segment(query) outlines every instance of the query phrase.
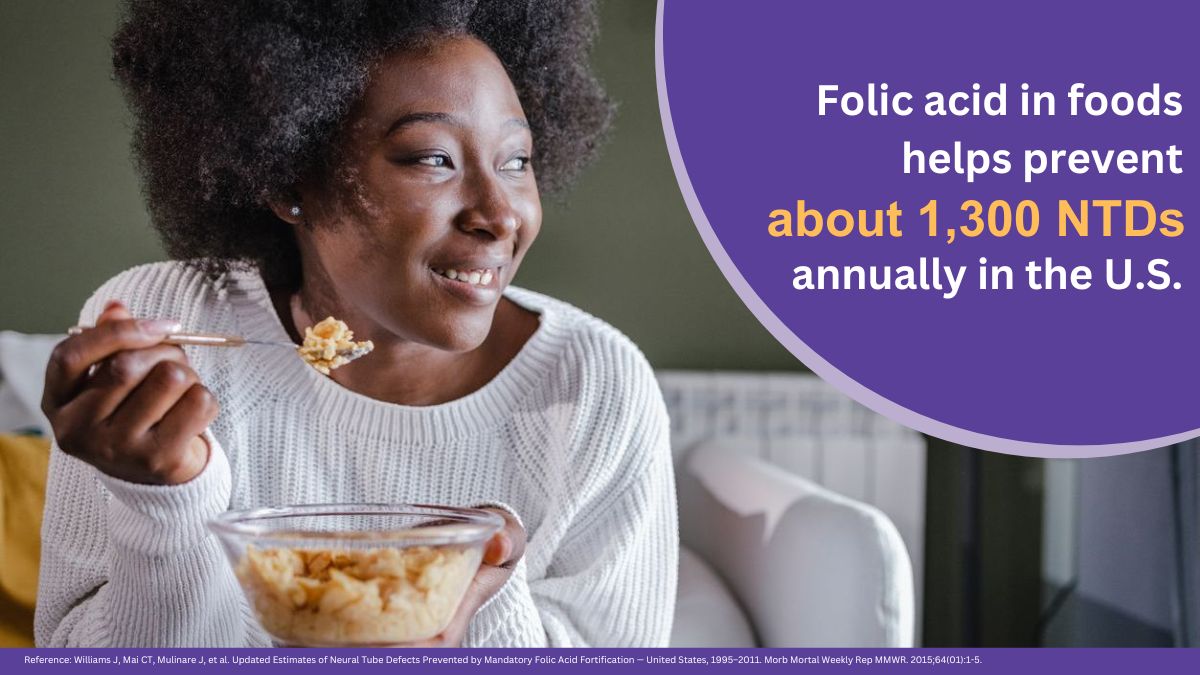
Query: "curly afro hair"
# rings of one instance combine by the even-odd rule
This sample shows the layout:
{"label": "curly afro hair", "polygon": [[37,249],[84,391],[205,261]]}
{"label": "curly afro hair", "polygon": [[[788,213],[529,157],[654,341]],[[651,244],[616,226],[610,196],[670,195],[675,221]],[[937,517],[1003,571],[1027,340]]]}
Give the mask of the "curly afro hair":
{"label": "curly afro hair", "polygon": [[224,0],[129,0],[113,42],[113,65],[136,118],[133,145],[152,221],[170,257],[191,261],[215,276],[238,264],[256,266],[269,285],[294,289],[300,282],[300,256],[290,227],[271,212],[268,201],[283,198],[305,178],[332,176],[338,167],[338,140],[349,112],[364,91],[372,64],[390,51],[414,47],[438,35],[472,35],[488,45],[503,63],[516,88],[536,139],[539,186],[550,194],[565,187],[594,156],[615,109],[589,68],[588,57],[598,21],[589,0]]}

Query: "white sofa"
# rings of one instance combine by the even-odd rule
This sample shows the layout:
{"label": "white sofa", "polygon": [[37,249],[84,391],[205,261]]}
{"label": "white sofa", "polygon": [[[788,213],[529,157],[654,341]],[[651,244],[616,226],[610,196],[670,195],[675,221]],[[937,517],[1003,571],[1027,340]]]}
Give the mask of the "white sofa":
{"label": "white sofa", "polygon": [[679,477],[679,490],[682,548],[676,620],[672,638],[673,646],[862,647],[912,646],[914,633],[912,566],[900,535],[889,519],[879,510],[837,494],[753,457],[734,453],[717,443],[693,450]]}
{"label": "white sofa", "polygon": [[[919,562],[924,491],[924,447],[919,435],[864,411],[813,377],[804,375],[661,372],[660,380],[672,419],[672,439],[677,462],[681,533],[680,580],[672,645],[681,647],[912,646],[919,615],[912,558]],[[46,359],[57,337],[0,332],[0,432],[34,427],[49,435],[48,425],[38,408]],[[857,500],[820,485],[818,481],[853,494]]]}
{"label": "white sofa", "polygon": [[659,379],[672,421],[672,444],[676,459],[682,545],[677,611],[672,643],[676,646],[828,647],[833,646],[898,647],[918,644],[923,551],[925,442],[919,434],[868,411],[815,377],[808,374],[659,371]]}

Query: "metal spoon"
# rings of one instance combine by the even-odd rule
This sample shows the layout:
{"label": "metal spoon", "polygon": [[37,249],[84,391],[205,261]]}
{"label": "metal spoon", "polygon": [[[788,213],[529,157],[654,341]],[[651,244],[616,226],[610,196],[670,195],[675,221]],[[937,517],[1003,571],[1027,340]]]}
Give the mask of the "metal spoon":
{"label": "metal spoon", "polygon": [[[297,351],[301,346],[290,342],[255,340],[245,338],[241,336],[204,333],[181,333],[169,334],[162,342],[163,344],[228,347],[240,347],[248,345],[282,347]],[[337,355],[345,358],[350,361],[365,355],[370,349],[359,346],[337,349]],[[94,327],[88,326],[73,326],[66,331],[70,335],[78,335]]]}

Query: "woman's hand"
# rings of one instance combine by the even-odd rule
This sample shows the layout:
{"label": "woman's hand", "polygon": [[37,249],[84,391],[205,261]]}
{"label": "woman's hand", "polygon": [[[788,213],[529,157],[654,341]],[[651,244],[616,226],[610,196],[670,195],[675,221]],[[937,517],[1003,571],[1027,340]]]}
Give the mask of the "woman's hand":
{"label": "woman's hand", "polygon": [[161,320],[135,320],[120,302],[110,302],[97,320],[96,327],[62,341],[54,349],[47,370],[42,409],[50,421],[60,448],[111,476],[131,482],[147,484],[183,484],[198,475],[207,464],[209,449],[201,434],[216,417],[219,409],[214,396],[202,385],[181,348],[160,342],[179,325]]}
{"label": "woman's hand", "polygon": [[446,629],[438,636],[426,642],[412,645],[418,647],[460,647],[470,621],[487,600],[493,596],[508,580],[514,568],[523,555],[526,541],[526,533],[519,523],[508,513],[501,509],[486,509],[501,515],[505,521],[505,527],[491,538],[485,547],[483,563],[471,583],[454,617]]}

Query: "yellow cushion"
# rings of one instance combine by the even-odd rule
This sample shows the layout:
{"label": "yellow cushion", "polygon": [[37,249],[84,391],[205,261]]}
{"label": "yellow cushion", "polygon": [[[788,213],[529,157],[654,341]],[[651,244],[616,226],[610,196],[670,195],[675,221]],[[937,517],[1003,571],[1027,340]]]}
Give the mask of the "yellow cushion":
{"label": "yellow cushion", "polygon": [[0,647],[33,646],[32,624],[33,610],[36,599],[41,527],[50,444],[48,439],[31,436],[0,434]]}

